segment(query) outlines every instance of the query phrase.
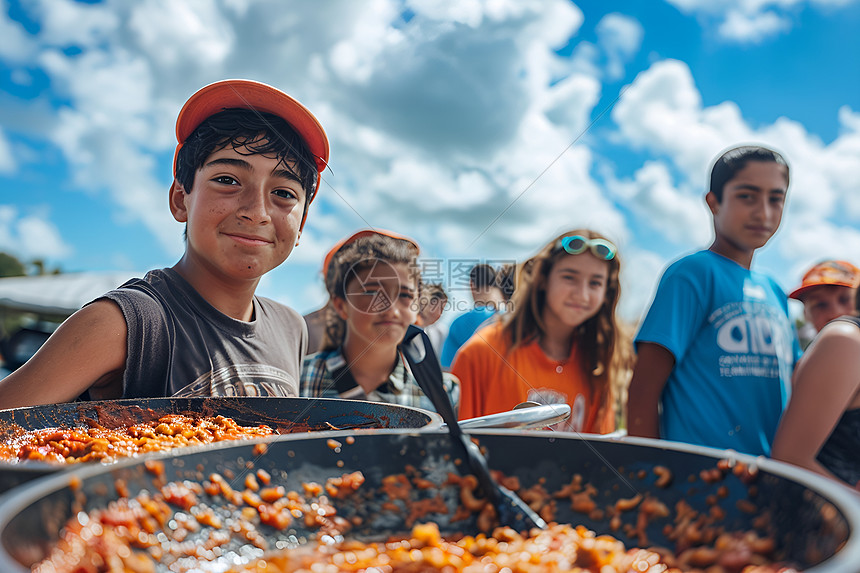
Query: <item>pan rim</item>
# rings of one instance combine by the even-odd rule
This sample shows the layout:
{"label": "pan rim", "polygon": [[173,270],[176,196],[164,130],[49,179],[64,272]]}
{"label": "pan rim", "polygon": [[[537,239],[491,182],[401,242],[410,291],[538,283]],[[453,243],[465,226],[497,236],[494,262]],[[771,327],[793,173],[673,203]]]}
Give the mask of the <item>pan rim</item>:
{"label": "pan rim", "polygon": [[[807,488],[838,508],[845,518],[849,530],[846,540],[836,554],[804,571],[808,573],[830,573],[856,571],[860,558],[860,532],[856,529],[860,523],[860,496],[847,487],[810,471],[771,459],[689,444],[644,438],[622,437],[547,431],[524,431],[497,429],[487,429],[468,433],[479,440],[483,436],[520,436],[564,440],[604,442],[638,446],[647,446],[651,449],[672,451],[703,456],[718,460],[730,458],[749,464],[755,464],[759,469]],[[45,476],[22,485],[0,496],[0,531],[4,531],[12,519],[38,500],[68,486],[73,478],[78,478],[82,481],[92,476],[120,470],[128,466],[136,466],[147,460],[170,459],[177,456],[168,452],[149,455],[144,461],[141,457],[124,459],[109,465],[80,466],[68,471]],[[342,430],[309,434],[291,434],[234,442],[222,442],[204,447],[191,447],[183,449],[183,454],[190,455],[203,449],[210,451],[244,448],[260,443],[286,442],[372,436],[376,434],[424,437],[431,436],[447,437],[447,431],[407,429],[374,429],[360,431]],[[27,571],[0,544],[0,565],[18,567],[18,571]]]}

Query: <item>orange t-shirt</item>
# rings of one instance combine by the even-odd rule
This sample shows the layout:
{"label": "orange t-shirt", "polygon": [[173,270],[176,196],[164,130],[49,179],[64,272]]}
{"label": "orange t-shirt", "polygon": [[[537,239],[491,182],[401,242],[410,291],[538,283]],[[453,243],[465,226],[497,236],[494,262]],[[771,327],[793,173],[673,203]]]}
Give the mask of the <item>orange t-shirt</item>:
{"label": "orange t-shirt", "polygon": [[552,427],[559,430],[593,433],[607,433],[614,430],[614,407],[607,408],[602,419],[598,420],[600,406],[593,394],[579,364],[576,348],[572,349],[569,359],[562,363],[549,359],[536,341],[508,353],[509,343],[500,321],[478,331],[459,349],[450,371],[460,380],[461,390],[459,417],[463,419],[512,410],[518,403],[530,400],[544,404],[567,403],[571,408],[571,415],[568,420]]}

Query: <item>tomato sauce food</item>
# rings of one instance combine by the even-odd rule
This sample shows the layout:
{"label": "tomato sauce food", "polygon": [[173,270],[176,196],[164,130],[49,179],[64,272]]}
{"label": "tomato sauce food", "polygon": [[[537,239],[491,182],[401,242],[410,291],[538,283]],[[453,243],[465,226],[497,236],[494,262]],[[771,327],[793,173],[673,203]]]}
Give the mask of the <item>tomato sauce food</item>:
{"label": "tomato sauce food", "polygon": [[[676,545],[672,548],[650,546],[644,530],[651,520],[666,517],[671,510],[647,493],[600,506],[595,488],[576,475],[558,491],[548,491],[539,483],[529,488],[520,487],[517,477],[495,476],[543,515],[551,519],[558,503],[570,503],[578,512],[627,517],[628,537],[639,538],[641,547],[628,547],[612,535],[599,535],[582,526],[553,523],[546,529],[521,532],[496,524],[494,507],[481,498],[473,477],[449,474],[442,484],[427,480],[414,467],[406,467],[404,473],[385,476],[379,491],[366,490],[365,477],[360,471],[329,477],[324,483],[302,482],[298,491],[277,484],[268,472],[248,466],[242,475],[212,473],[199,479],[166,482],[163,461],[150,460],[145,466],[154,477],[154,487],[133,497],[123,496],[103,508],[79,513],[67,523],[49,557],[32,567],[38,573],[125,571],[148,573],[159,571],[230,571],[240,573],[327,572],[402,573],[423,571],[501,573],[544,573],[565,571],[661,573],[704,571],[711,573],[787,573],[796,570],[776,559],[774,541],[758,531],[731,532],[719,525],[719,512],[700,513],[681,502],[665,534]],[[359,540],[349,533],[363,522],[360,518],[337,515],[338,500],[380,499],[379,511],[406,512],[409,534],[375,541]],[[459,488],[460,504],[450,522],[477,515],[477,524],[488,532],[474,535],[442,535],[434,522],[427,522],[429,514],[449,512],[440,495],[445,488]],[[289,531],[296,525],[317,533],[304,543],[272,547],[272,530]],[[701,477],[708,482],[734,473],[745,480],[751,475],[748,469],[723,467]],[[228,546],[237,538],[250,549],[241,560]],[[659,466],[653,470],[663,488],[672,480],[671,472]],[[719,507],[721,495],[715,495],[712,507]]]}
{"label": "tomato sauce food", "polygon": [[215,442],[259,438],[274,435],[275,431],[267,425],[245,426],[237,424],[233,419],[222,416],[203,417],[180,414],[169,414],[154,420],[111,428],[103,427],[93,420],[88,420],[89,428],[53,428],[14,432],[7,431],[7,437],[0,446],[0,460],[11,462],[34,460],[61,463],[73,463],[97,461],[108,462],[118,458],[168,450],[179,447],[210,444]]}

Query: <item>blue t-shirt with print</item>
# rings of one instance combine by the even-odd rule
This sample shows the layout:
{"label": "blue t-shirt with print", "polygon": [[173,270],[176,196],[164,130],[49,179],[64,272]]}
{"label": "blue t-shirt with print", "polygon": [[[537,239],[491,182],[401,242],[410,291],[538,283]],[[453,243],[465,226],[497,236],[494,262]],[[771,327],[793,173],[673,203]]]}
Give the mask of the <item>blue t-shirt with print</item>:
{"label": "blue t-shirt with print", "polygon": [[768,276],[747,269],[729,259],[710,251],[702,251],[681,259],[668,268],[661,279],[653,302],[637,334],[636,343],[647,342],[659,344],[669,350],[675,358],[675,365],[662,392],[661,435],[664,439],[734,450],[755,455],[768,455],[779,420],[790,393],[790,382],[794,364],[800,353],[795,331],[788,316],[787,298],[779,286]]}

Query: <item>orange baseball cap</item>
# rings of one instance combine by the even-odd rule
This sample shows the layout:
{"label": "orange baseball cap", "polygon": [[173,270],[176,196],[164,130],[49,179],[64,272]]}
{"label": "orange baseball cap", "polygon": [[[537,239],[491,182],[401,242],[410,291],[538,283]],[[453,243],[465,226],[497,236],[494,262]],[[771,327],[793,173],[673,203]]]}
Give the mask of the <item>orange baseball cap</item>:
{"label": "orange baseball cap", "polygon": [[203,87],[189,98],[180,111],[176,122],[177,150],[198,126],[207,118],[226,109],[237,108],[249,109],[273,114],[284,119],[299,133],[306,143],[315,160],[317,171],[322,172],[327,165],[329,154],[329,143],[323,127],[311,112],[296,100],[278,89],[260,82],[241,79],[231,79],[213,83]]}
{"label": "orange baseball cap", "polygon": [[394,232],[380,229],[363,229],[341,240],[325,255],[322,269],[323,277],[327,276],[329,267],[336,253],[342,248],[360,238],[377,234],[392,238],[406,241],[412,244],[415,248],[416,252],[420,254],[420,248],[416,242],[412,239]]}
{"label": "orange baseball cap", "polygon": [[[260,82],[243,79],[229,79],[216,82],[203,87],[191,96],[183,106],[179,113],[176,124],[176,134],[178,143],[174,155],[173,168],[175,177],[178,154],[184,142],[205,119],[226,109],[239,108],[271,113],[287,121],[305,141],[313,157],[318,175],[315,189],[319,188],[322,173],[328,164],[329,154],[329,142],[322,126],[312,113],[299,102],[280,90]],[[308,211],[305,207],[300,229],[303,229]],[[316,197],[315,193],[308,204]]]}
{"label": "orange baseball cap", "polygon": [[845,286],[843,287],[856,288],[860,283],[860,269],[847,261],[828,260],[815,265],[805,274],[802,280],[801,286],[794,290],[789,296],[791,298],[802,300],[803,295],[810,289],[817,286],[826,285]]}

